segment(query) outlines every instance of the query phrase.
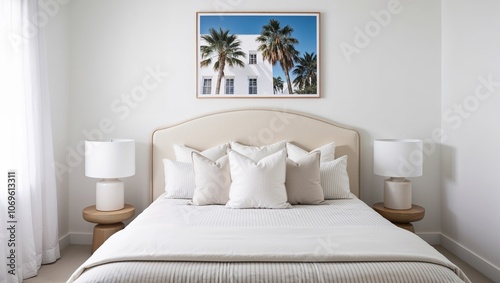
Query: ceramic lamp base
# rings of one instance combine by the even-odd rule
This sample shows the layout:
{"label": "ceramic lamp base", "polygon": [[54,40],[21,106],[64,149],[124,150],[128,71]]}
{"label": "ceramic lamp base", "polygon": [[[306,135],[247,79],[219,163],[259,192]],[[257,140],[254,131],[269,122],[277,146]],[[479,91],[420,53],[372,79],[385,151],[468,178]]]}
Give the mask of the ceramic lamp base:
{"label": "ceramic lamp base", "polygon": [[100,211],[112,211],[119,210],[124,208],[124,185],[122,181],[118,179],[103,179],[96,183],[96,209]]}
{"label": "ceramic lamp base", "polygon": [[385,180],[384,185],[384,207],[391,209],[400,210],[411,209],[412,205],[412,189],[411,182],[403,178],[391,178]]}

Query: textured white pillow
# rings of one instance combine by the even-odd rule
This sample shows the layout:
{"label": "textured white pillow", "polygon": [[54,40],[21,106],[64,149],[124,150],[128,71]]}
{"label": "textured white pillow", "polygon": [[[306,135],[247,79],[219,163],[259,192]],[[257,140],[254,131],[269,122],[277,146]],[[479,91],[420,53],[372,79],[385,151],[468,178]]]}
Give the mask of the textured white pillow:
{"label": "textured white pillow", "polygon": [[286,150],[281,150],[264,158],[257,162],[233,150],[229,150],[228,153],[232,181],[229,194],[229,200],[226,205],[228,208],[287,208],[291,206],[287,201],[287,197],[285,185],[286,175]]}
{"label": "textured white pillow", "polygon": [[263,158],[279,151],[286,148],[286,141],[281,141],[274,144],[263,146],[257,147],[259,146],[252,146],[244,145],[240,143],[236,142],[230,142],[231,149],[257,162]]}
{"label": "textured white pillow", "polygon": [[195,187],[193,198],[191,204],[197,205],[226,204],[229,199],[229,191],[231,183],[231,179],[228,159],[227,155],[222,157],[215,162],[205,157],[201,154],[193,151],[192,156],[195,179]]}
{"label": "textured white pillow", "polygon": [[[335,160],[335,144],[336,143],[332,142],[318,148],[311,151],[311,152],[316,151],[320,151],[321,153],[321,162],[327,162]],[[287,142],[286,145],[288,157],[294,161],[298,161],[301,158],[305,157],[309,152],[291,143]]]}
{"label": "textured white pillow", "polygon": [[230,144],[226,143],[225,144],[221,144],[211,148],[201,151],[201,152],[197,150],[184,145],[173,144],[173,147],[176,158],[176,162],[177,161],[188,163],[192,163],[192,159],[191,152],[199,152],[204,156],[214,161],[226,155],[227,150]]}
{"label": "textured white pillow", "polygon": [[315,151],[301,158],[297,163],[287,157],[286,164],[286,180],[285,184],[287,193],[288,202],[291,204],[321,204],[324,200],[324,193],[321,185],[320,172],[320,151]]}
{"label": "textured white pillow", "polygon": [[320,164],[321,184],[323,188],[324,194],[324,199],[338,199],[351,198],[350,193],[349,177],[347,171],[347,155],[343,156],[332,161],[323,163]]}
{"label": "textured white pillow", "polygon": [[193,167],[193,165],[189,163],[170,160],[171,159],[164,159],[163,162],[164,166],[166,198],[179,198],[188,199],[192,198],[194,193],[195,187],[195,177]]}

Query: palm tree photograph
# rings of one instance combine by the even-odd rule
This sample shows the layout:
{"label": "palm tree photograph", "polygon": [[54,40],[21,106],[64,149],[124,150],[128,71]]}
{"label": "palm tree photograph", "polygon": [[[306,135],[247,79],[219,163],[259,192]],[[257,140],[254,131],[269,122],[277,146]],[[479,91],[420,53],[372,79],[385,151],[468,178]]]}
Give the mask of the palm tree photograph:
{"label": "palm tree photograph", "polygon": [[236,97],[253,98],[272,97],[281,98],[304,97],[320,98],[319,49],[319,13],[221,13],[199,12],[197,16],[197,79],[196,85],[198,98],[229,98]]}

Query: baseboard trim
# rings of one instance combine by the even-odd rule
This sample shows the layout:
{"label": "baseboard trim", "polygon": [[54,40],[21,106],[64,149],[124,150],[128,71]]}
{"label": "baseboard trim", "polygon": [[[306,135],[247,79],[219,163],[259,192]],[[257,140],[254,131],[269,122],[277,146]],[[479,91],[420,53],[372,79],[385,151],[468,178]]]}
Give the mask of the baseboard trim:
{"label": "baseboard trim", "polygon": [[80,245],[90,245],[92,244],[92,240],[93,234],[91,233],[71,233],[69,238],[71,244]]}
{"label": "baseboard trim", "polygon": [[454,254],[461,259],[495,282],[500,282],[500,268],[497,267],[490,262],[465,247],[449,237],[441,233],[441,245],[449,251]]}
{"label": "baseboard trim", "polygon": [[67,234],[59,238],[59,244],[60,250],[61,250],[67,247],[71,244],[70,239],[70,233],[67,233]]}

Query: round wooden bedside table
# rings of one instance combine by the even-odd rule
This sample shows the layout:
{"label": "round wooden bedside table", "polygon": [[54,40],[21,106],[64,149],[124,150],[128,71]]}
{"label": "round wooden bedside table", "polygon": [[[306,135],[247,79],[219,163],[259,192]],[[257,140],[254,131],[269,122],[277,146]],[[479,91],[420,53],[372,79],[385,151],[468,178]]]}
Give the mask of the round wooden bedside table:
{"label": "round wooden bedside table", "polygon": [[425,209],[420,206],[412,204],[412,208],[405,210],[397,210],[391,209],[384,207],[383,203],[381,202],[373,205],[373,209],[376,211],[386,219],[390,221],[399,227],[410,231],[414,233],[414,227],[410,222],[418,221],[424,218],[425,213]]}
{"label": "round wooden bedside table", "polygon": [[127,220],[133,217],[135,213],[135,207],[129,204],[125,204],[125,206],[123,209],[114,211],[98,211],[95,205],[87,207],[83,210],[82,214],[84,219],[89,222],[93,223],[97,223],[93,230],[92,253],[98,248],[112,235],[125,227],[123,221]]}

